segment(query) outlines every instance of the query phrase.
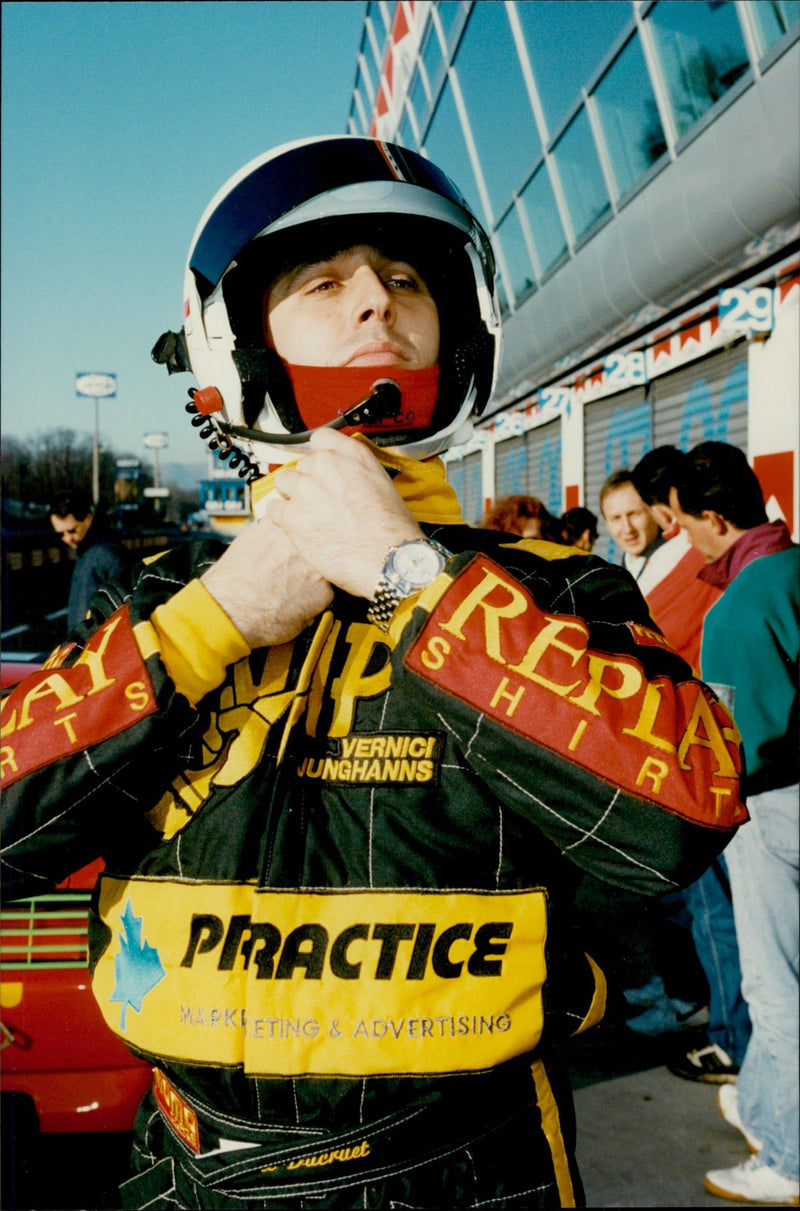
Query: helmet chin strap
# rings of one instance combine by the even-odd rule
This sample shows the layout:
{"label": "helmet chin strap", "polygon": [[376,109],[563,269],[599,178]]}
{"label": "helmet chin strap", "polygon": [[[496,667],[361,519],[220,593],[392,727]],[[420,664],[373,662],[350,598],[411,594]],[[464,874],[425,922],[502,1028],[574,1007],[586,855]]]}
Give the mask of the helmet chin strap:
{"label": "helmet chin strap", "polygon": [[354,429],[366,433],[407,431],[429,427],[438,395],[438,366],[417,370],[388,366],[327,367],[295,366],[285,363],[300,415],[309,427],[296,433],[262,431],[219,421],[219,428],[226,434],[272,444],[300,444],[307,440],[319,428]]}
{"label": "helmet chin strap", "polygon": [[401,415],[401,392],[397,383],[391,378],[380,378],[374,382],[368,395],[339,416],[312,429],[302,430],[295,433],[268,433],[241,426],[235,426],[226,422],[220,422],[220,428],[227,434],[269,443],[282,444],[298,444],[306,441],[319,428],[341,429],[350,426],[376,427],[388,420],[398,420]]}

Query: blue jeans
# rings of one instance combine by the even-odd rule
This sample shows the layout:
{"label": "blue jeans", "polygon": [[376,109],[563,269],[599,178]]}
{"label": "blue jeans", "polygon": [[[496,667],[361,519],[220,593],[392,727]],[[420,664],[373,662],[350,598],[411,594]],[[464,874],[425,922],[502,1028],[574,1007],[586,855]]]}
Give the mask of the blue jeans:
{"label": "blue jeans", "polygon": [[762,1160],[787,1179],[798,1180],[798,833],[798,785],[759,794],[748,799],[751,822],[741,827],[726,850],[740,952],[744,995],[748,1003],[752,1022],[752,1035],[738,1079],[738,1106],[744,1126],[763,1141]]}
{"label": "blue jeans", "polygon": [[737,1066],[741,1065],[751,1034],[751,1025],[747,1004],[742,995],[739,950],[728,873],[724,857],[720,856],[697,881],[684,889],[683,896],[691,918],[691,930],[696,952],[706,976],[709,988],[709,1023],[707,1033],[710,1040],[724,1049]]}

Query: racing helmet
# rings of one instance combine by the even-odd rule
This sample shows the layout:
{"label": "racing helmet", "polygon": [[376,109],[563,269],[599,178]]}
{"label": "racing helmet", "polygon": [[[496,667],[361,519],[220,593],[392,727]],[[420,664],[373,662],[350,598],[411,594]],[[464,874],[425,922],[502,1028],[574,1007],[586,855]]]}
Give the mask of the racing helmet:
{"label": "racing helmet", "polygon": [[[153,349],[153,357],[173,371],[189,369],[199,385],[188,408],[210,444],[244,463],[242,474],[258,474],[303,452],[311,432],[322,422],[365,432],[377,445],[399,447],[410,457],[427,458],[470,439],[472,417],[481,416],[492,394],[500,358],[501,339],[493,254],[485,232],[452,182],[425,157],[391,143],[358,136],[328,136],[285,144],[250,161],[219,190],[201,218],[190,247],[184,278],[184,323],[181,333],[165,333]],[[404,405],[407,390],[412,406],[399,406],[385,416],[337,408],[336,376],[345,368],[327,368],[314,381],[324,395],[331,388],[330,418],[316,407],[311,421],[297,399],[297,380],[265,338],[265,292],[278,275],[298,265],[319,260],[356,244],[374,245],[394,259],[406,260],[420,272],[438,307],[441,345],[433,405],[417,414],[413,408],[413,384],[399,382]],[[399,383],[393,368],[360,368],[362,374],[387,375]],[[405,376],[424,376],[426,371],[405,371]]]}

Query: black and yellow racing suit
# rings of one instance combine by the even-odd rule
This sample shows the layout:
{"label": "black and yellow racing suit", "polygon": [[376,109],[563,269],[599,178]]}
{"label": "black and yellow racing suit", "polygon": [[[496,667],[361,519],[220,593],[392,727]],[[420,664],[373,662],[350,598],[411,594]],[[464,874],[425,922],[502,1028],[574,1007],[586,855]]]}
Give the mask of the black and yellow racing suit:
{"label": "black and yellow racing suit", "polygon": [[109,1026],[156,1068],[154,1084],[137,1117],[133,1178],[122,1188],[127,1207],[544,1207],[581,1205],[570,1094],[549,1058],[552,1045],[603,1016],[604,978],[573,938],[570,900],[576,869],[644,896],[657,896],[695,879],[747,816],[738,796],[739,743],[730,715],[655,629],[643,599],[628,575],[592,555],[464,526],[439,462],[422,465],[386,456],[399,489],[425,530],[454,554],[435,583],[397,608],[387,635],[366,621],[367,602],[336,591],[331,607],[292,643],[252,651],[197,578],[221,552],[216,543],[187,544],[136,568],[128,584],[103,589],[86,626],[3,703],[5,888],[14,897],[45,889],[97,855],[105,859],[90,927],[93,988]]}

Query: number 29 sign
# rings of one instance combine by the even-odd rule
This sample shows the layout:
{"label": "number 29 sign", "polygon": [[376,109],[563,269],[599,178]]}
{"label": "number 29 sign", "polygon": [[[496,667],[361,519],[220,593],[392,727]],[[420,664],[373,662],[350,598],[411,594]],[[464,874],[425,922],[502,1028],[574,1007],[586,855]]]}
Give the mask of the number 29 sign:
{"label": "number 29 sign", "polygon": [[721,328],[732,331],[743,332],[770,332],[774,325],[774,291],[772,287],[762,286],[749,289],[738,287],[730,288],[720,291],[718,299],[718,314]]}

